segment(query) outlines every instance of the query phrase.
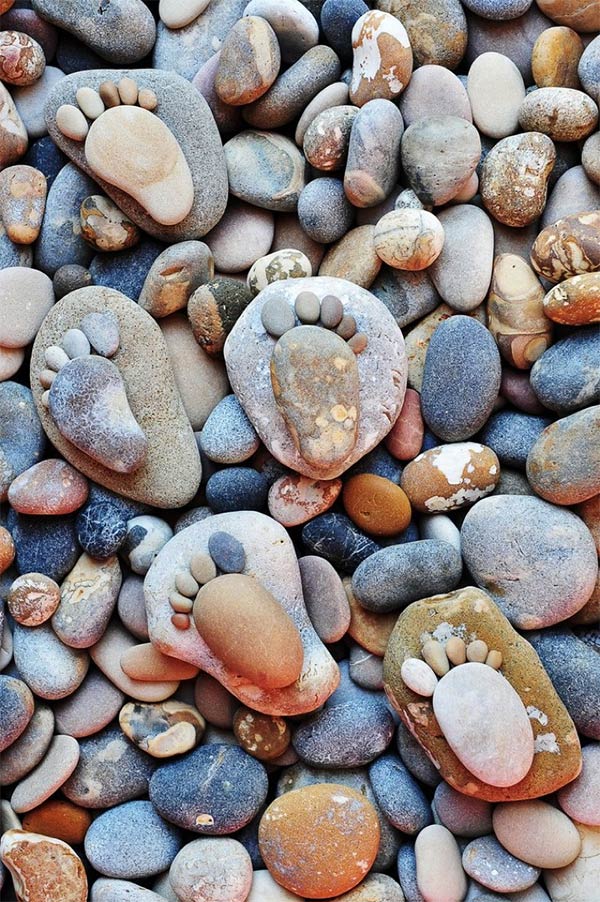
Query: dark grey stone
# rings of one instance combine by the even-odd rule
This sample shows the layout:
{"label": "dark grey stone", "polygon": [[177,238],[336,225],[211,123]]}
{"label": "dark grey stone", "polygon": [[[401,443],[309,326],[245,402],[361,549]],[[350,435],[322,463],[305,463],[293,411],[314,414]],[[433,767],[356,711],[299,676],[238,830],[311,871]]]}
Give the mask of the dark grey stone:
{"label": "dark grey stone", "polygon": [[396,755],[387,754],[374,761],[369,770],[369,776],[374,793],[385,815],[392,824],[403,833],[415,835],[422,829],[432,823],[431,807],[421,787]]}
{"label": "dark grey stone", "polygon": [[502,410],[491,416],[479,436],[481,443],[491,448],[496,454],[502,464],[524,470],[529,452],[545,428],[550,424],[551,420],[547,418],[531,415],[511,410]]}
{"label": "dark grey stone", "polygon": [[94,251],[81,237],[80,210],[82,201],[88,196],[98,192],[96,183],[72,163],[68,163],[60,171],[54,180],[48,193],[44,217],[39,237],[35,247],[35,266],[52,277],[59,268],[67,264],[78,264],[86,268],[93,257]]}
{"label": "dark grey stone", "polygon": [[332,243],[342,238],[351,227],[354,221],[354,209],[346,197],[342,181],[332,177],[323,177],[312,180],[303,190],[298,201],[298,217],[301,225],[306,234],[315,241],[323,243]]}
{"label": "dark grey stone", "polygon": [[372,698],[363,693],[354,700],[326,706],[323,710],[312,716],[298,726],[292,740],[294,748],[302,760],[313,767],[334,767],[343,768],[360,767],[372,761],[386,749],[392,738],[394,730],[394,721],[384,702],[376,695]]}
{"label": "dark grey stone", "polygon": [[577,330],[577,331],[549,347],[533,365],[530,376],[531,385],[541,403],[546,407],[563,415],[600,402],[600,329],[596,326]]}

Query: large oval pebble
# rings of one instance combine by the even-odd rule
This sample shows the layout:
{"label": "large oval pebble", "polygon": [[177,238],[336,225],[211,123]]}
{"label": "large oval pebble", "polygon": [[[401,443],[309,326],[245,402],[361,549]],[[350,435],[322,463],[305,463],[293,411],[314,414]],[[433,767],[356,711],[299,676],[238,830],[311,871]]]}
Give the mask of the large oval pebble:
{"label": "large oval pebble", "polygon": [[577,830],[570,819],[557,808],[541,800],[529,800],[496,805],[493,815],[493,829],[498,839],[511,854],[535,867],[542,868],[559,868],[570,864],[577,856],[581,849],[581,841]]}

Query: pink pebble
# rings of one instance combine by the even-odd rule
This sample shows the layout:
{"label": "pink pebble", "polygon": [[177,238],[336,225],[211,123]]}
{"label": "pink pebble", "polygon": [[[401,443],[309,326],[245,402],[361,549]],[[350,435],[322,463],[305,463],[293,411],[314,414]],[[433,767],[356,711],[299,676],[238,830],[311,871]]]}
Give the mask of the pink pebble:
{"label": "pink pebble", "polygon": [[389,452],[398,460],[411,461],[418,455],[421,449],[424,435],[424,424],[421,412],[420,397],[419,393],[413,389],[407,388],[402,410],[395,424],[385,440],[385,444]]}

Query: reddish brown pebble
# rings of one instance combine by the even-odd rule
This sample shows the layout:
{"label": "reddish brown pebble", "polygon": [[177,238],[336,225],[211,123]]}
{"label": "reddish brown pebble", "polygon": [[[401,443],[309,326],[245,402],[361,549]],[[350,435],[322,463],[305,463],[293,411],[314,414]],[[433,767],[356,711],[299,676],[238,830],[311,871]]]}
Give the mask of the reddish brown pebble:
{"label": "reddish brown pebble", "polygon": [[27,813],[23,819],[23,828],[28,831],[56,838],[71,845],[81,844],[92,821],[91,813],[69,801],[60,799],[50,799],[38,807]]}
{"label": "reddish brown pebble", "polygon": [[371,534],[381,536],[391,536],[403,531],[409,525],[411,517],[411,508],[410,503],[404,491],[389,479],[372,474],[359,474],[352,477],[345,483],[343,491],[343,503],[347,514],[359,528]]}
{"label": "reddish brown pebble", "polygon": [[99,94],[104,103],[107,108],[111,108],[120,105],[121,101],[117,87],[117,85],[109,81],[104,81],[99,87]]}
{"label": "reddish brown pebble", "polygon": [[420,395],[415,389],[407,388],[402,409],[392,429],[384,441],[387,449],[397,460],[408,461],[413,460],[419,453],[422,447],[424,432],[424,423],[421,412]]}
{"label": "reddish brown pebble", "polygon": [[15,620],[22,625],[31,627],[40,625],[48,620],[55,612],[60,602],[61,596],[60,588],[56,582],[43,574],[33,572],[19,576],[12,584],[8,593],[7,602],[10,613]]}
{"label": "reddish brown pebble", "polygon": [[10,532],[5,527],[0,527],[0,574],[4,573],[12,563],[15,557],[15,546]]}
{"label": "reddish brown pebble", "polygon": [[346,892],[358,884],[368,873],[378,852],[380,831],[378,817],[371,803],[358,791],[336,783],[321,783],[290,791],[273,801],[261,819],[258,836],[260,852],[271,875],[286,889],[308,899],[329,899]]}
{"label": "reddish brown pebble", "polygon": [[351,612],[351,618],[348,633],[351,638],[362,647],[378,657],[384,657],[389,639],[394,629],[398,616],[397,612],[382,614],[375,613],[363,608],[355,598],[351,586],[351,578],[345,578],[343,582]]}
{"label": "reddish brown pebble", "polygon": [[356,334],[356,321],[354,317],[346,313],[342,318],[336,330],[337,334],[341,336],[343,339],[347,340]]}
{"label": "reddish brown pebble", "polygon": [[368,344],[368,340],[367,336],[363,333],[357,333],[349,339],[348,344],[352,351],[357,355],[361,354],[366,348]]}
{"label": "reddish brown pebble", "polygon": [[164,655],[149,642],[128,648],[121,657],[120,662],[124,672],[133,679],[151,682],[191,679],[198,675],[199,668],[185,661]]}
{"label": "reddish brown pebble", "polygon": [[269,491],[268,500],[269,513],[276,520],[286,527],[296,526],[307,522],[327,510],[334,504],[342,489],[342,479],[324,480],[315,480],[299,474],[288,474],[276,480]]}
{"label": "reddish brown pebble", "polygon": [[64,461],[57,459],[48,459],[38,463],[22,473],[13,481],[8,491],[8,499],[12,507],[20,513],[34,515],[61,515],[71,513],[81,507],[88,497],[88,481],[76,469]]}
{"label": "reddish brown pebble", "polygon": [[245,707],[240,707],[234,716],[233,731],[240,745],[247,753],[260,760],[269,761],[277,758],[285,752],[291,742],[291,731],[284,718],[260,713]]}
{"label": "reddish brown pebble", "polygon": [[188,629],[190,625],[190,617],[186,614],[181,613],[177,613],[171,616],[171,622],[175,628],[182,630]]}

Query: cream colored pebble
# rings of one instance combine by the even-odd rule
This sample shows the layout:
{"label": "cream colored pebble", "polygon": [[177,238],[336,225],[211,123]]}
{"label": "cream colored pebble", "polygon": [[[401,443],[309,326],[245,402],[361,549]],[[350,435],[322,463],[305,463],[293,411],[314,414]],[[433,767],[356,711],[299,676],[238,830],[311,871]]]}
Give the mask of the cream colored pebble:
{"label": "cream colored pebble", "polygon": [[450,666],[444,647],[436,640],[431,639],[424,643],[422,650],[422,654],[423,658],[430,666],[436,675],[440,677],[448,673]]}
{"label": "cream colored pebble", "polygon": [[63,104],[58,109],[56,113],[56,124],[61,133],[72,140],[78,141],[82,141],[86,138],[89,128],[87,121],[80,109],[71,104]]}
{"label": "cream colored pebble", "polygon": [[44,388],[50,388],[53,382],[56,377],[56,371],[49,369],[45,369],[41,371],[39,376],[39,380],[41,384]]}
{"label": "cream colored pebble", "polygon": [[119,81],[118,88],[118,93],[123,104],[130,105],[136,105],[138,98],[138,85],[134,80],[128,77],[124,77]]}
{"label": "cream colored pebble", "polygon": [[99,94],[104,103],[107,108],[112,108],[121,104],[119,92],[116,85],[110,81],[104,81],[99,87]]}
{"label": "cream colored pebble", "polygon": [[467,645],[466,655],[469,662],[485,663],[488,653],[488,645],[482,640],[474,640]]}
{"label": "cream colored pebble", "polygon": [[438,682],[437,677],[433,670],[425,661],[415,658],[408,658],[403,663],[401,667],[401,677],[408,688],[419,695],[426,697],[432,697]]}
{"label": "cream colored pebble", "polygon": [[485,664],[486,664],[496,670],[499,670],[502,664],[503,660],[502,654],[497,650],[490,650],[485,660]]}
{"label": "cream colored pebble", "polygon": [[155,110],[158,104],[158,100],[156,94],[151,89],[144,88],[139,91],[138,99],[138,103],[140,107],[149,111]]}
{"label": "cream colored pebble", "polygon": [[193,607],[193,603],[191,599],[177,592],[172,592],[169,596],[169,601],[172,608],[179,613],[190,613]]}
{"label": "cream colored pebble", "polygon": [[50,394],[49,390],[47,390],[43,392],[41,399],[42,404],[46,407],[49,407],[49,400]]}
{"label": "cream colored pebble", "polygon": [[85,115],[90,119],[95,120],[104,112],[105,106],[98,92],[89,87],[84,86],[78,89],[76,93],[76,98],[80,108]]}
{"label": "cream colored pebble", "polygon": [[187,597],[195,597],[195,596],[199,590],[199,585],[192,575],[192,574],[186,571],[181,571],[176,575],[175,584],[178,592]]}
{"label": "cream colored pebble", "polygon": [[463,639],[459,637],[453,636],[446,643],[445,648],[446,654],[450,662],[455,666],[464,664],[466,660],[466,645]]}
{"label": "cream colored pebble", "polygon": [[71,360],[61,346],[53,345],[45,349],[44,356],[45,362],[49,368],[54,370],[57,372]]}
{"label": "cream colored pebble", "polygon": [[217,573],[216,566],[209,554],[202,552],[198,552],[192,558],[190,562],[190,569],[193,576],[201,586],[205,584],[216,577]]}

